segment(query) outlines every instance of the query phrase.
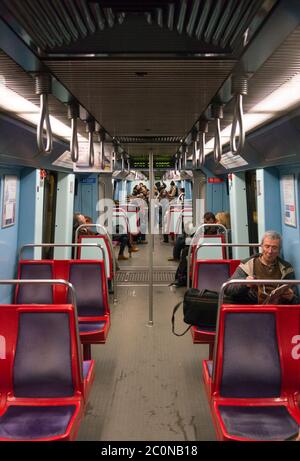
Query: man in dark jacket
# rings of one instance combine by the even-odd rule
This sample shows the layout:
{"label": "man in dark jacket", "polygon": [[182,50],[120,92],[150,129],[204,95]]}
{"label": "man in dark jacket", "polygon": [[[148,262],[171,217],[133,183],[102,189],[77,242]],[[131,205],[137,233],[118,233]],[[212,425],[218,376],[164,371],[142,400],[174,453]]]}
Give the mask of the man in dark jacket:
{"label": "man in dark jacket", "polygon": [[[262,252],[242,261],[230,279],[237,279],[252,280],[256,279],[287,280],[291,280],[295,279],[295,274],[292,265],[279,257],[282,240],[280,234],[274,231],[267,231],[263,236],[261,246]],[[277,286],[271,284],[262,286],[244,285],[231,285],[226,288],[225,294],[231,297],[236,302],[244,304],[262,304],[268,296]],[[293,286],[288,286],[280,295],[276,303],[279,304],[298,304],[300,300],[297,293],[297,288]]]}

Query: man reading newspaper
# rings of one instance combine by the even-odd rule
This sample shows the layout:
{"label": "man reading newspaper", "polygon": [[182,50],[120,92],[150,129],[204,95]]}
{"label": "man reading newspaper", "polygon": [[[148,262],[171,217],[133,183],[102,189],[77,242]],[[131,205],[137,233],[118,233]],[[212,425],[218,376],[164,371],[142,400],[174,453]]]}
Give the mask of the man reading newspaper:
{"label": "man reading newspaper", "polygon": [[298,304],[300,300],[295,286],[284,284],[284,280],[288,280],[295,279],[295,275],[294,270],[291,264],[279,257],[282,240],[280,234],[274,231],[267,231],[263,236],[261,244],[262,252],[242,261],[230,279],[238,279],[251,280],[256,279],[277,280],[282,279],[283,283],[278,286],[271,284],[255,286],[251,285],[229,285],[224,292],[236,302],[244,304]]}

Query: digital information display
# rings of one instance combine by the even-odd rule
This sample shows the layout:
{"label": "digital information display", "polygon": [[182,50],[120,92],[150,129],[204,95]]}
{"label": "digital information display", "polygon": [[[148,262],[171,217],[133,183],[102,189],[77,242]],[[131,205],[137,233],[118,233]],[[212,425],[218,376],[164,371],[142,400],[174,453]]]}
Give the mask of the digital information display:
{"label": "digital information display", "polygon": [[[170,169],[174,168],[175,164],[174,160],[170,159],[160,158],[158,157],[153,159],[153,168],[156,169]],[[131,168],[136,169],[149,169],[149,163],[148,159],[131,159],[130,166]]]}

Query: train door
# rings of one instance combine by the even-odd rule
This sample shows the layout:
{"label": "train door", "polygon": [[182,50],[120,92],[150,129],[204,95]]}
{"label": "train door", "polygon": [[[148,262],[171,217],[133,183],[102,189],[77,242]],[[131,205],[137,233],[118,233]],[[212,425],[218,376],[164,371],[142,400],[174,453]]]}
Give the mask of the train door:
{"label": "train door", "polygon": [[258,242],[258,233],[257,210],[257,193],[256,174],[256,170],[251,170],[246,172],[245,176],[247,205],[248,222],[249,242],[254,243]]}
{"label": "train door", "polygon": [[[55,225],[56,196],[57,188],[57,172],[48,172],[44,179],[44,196],[43,219],[43,243],[54,243]],[[42,248],[42,259],[53,259],[53,248],[46,248]]]}

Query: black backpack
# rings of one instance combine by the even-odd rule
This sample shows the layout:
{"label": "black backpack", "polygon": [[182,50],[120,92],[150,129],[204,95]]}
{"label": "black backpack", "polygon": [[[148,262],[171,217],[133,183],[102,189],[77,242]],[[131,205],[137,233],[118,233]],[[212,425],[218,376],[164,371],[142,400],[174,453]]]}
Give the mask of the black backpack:
{"label": "black backpack", "polygon": [[[174,308],[172,318],[172,332],[177,336],[182,336],[190,329],[192,325],[205,328],[215,329],[216,327],[218,308],[218,302],[219,294],[216,292],[208,290],[199,290],[195,288],[190,288],[185,293],[183,301],[183,311],[184,317],[183,319],[185,323],[189,324],[189,326],[183,333],[179,334],[175,332],[175,314],[182,302],[178,303]],[[232,301],[226,296],[223,300],[227,303]]]}
{"label": "black backpack", "polygon": [[182,250],[180,261],[175,274],[175,280],[174,284],[178,287],[187,286],[187,264],[188,246],[184,246],[186,247]]}

